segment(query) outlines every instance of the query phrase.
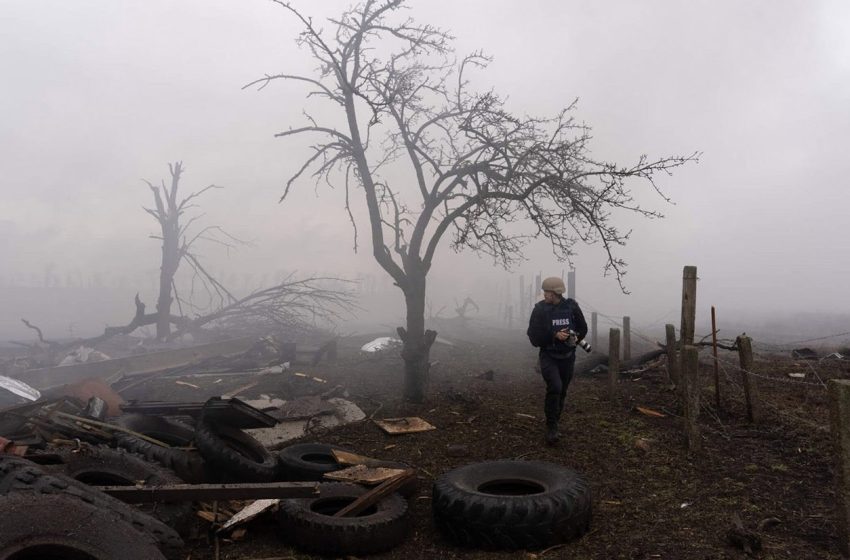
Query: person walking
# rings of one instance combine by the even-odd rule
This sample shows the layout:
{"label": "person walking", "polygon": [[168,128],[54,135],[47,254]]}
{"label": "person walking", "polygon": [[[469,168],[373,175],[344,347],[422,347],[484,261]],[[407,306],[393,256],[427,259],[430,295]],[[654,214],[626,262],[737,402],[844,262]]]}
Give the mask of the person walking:
{"label": "person walking", "polygon": [[549,277],[542,281],[543,299],[534,306],[530,317],[527,335],[532,345],[539,348],[539,361],[541,374],[546,384],[544,411],[546,420],[545,441],[547,445],[554,445],[559,439],[558,425],[564,406],[567,389],[572,379],[576,356],[575,352],[577,342],[583,340],[588,330],[584,316],[577,302],[573,299],[563,297],[565,290],[564,281],[559,277]]}

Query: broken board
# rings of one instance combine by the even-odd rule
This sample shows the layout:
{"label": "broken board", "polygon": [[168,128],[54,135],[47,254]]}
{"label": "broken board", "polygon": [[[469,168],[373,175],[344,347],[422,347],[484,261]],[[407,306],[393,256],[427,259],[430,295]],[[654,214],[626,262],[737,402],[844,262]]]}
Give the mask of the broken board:
{"label": "broken board", "polygon": [[398,476],[406,472],[406,469],[389,468],[381,467],[370,467],[361,464],[346,468],[341,470],[325,473],[324,478],[329,480],[359,484],[370,486],[376,485]]}
{"label": "broken board", "polygon": [[388,434],[395,435],[428,431],[437,429],[436,427],[419,417],[404,417],[402,418],[387,418],[380,420],[373,420],[379,427]]}

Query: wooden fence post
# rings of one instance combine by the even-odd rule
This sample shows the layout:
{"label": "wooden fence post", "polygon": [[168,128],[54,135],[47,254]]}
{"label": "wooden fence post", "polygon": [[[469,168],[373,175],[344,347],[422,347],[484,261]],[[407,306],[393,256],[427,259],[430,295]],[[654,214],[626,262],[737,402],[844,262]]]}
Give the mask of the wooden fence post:
{"label": "wooden fence post", "polygon": [[592,348],[598,348],[598,317],[597,312],[593,311],[591,315],[591,327],[592,335],[591,342]]}
{"label": "wooden fence post", "polygon": [[666,342],[667,346],[666,350],[667,360],[667,369],[669,378],[672,383],[678,386],[680,385],[679,362],[676,346],[675,326],[671,324],[665,324],[666,336]]}
{"label": "wooden fence post", "polygon": [[685,266],[683,270],[683,283],[682,296],[681,319],[680,334],[683,345],[693,345],[695,329],[696,299],[697,267],[693,266]]}
{"label": "wooden fence post", "polygon": [[615,400],[617,393],[617,387],[619,372],[620,330],[612,327],[609,331],[609,354],[608,369],[609,377],[608,397],[611,401]]}
{"label": "wooden fence post", "polygon": [[748,421],[753,422],[759,421],[760,417],[760,410],[758,390],[756,379],[752,372],[754,362],[752,349],[751,338],[741,334],[737,339],[738,353],[747,412]]}
{"label": "wooden fence post", "polygon": [[623,320],[623,360],[626,361],[631,360],[630,328],[630,317],[624,315]]}
{"label": "wooden fence post", "polygon": [[714,375],[716,407],[719,411],[721,408],[721,395],[717,343],[716,313],[715,306],[711,306],[712,339]]}
{"label": "wooden fence post", "polygon": [[575,270],[570,270],[567,274],[567,297],[572,299],[576,299],[576,274]]}
{"label": "wooden fence post", "polygon": [[526,296],[525,279],[524,275],[520,275],[519,280],[519,298],[518,302],[517,313],[518,317],[522,317],[525,312],[526,306]]}
{"label": "wooden fence post", "polygon": [[697,422],[700,408],[699,356],[697,347],[688,345],[682,348],[682,362],[683,366],[682,377],[685,388],[685,429],[689,451],[699,451],[701,447],[700,430]]}
{"label": "wooden fence post", "polygon": [[834,445],[836,474],[837,527],[839,538],[839,546],[844,556],[850,556],[850,380],[830,379],[828,383],[831,437]]}

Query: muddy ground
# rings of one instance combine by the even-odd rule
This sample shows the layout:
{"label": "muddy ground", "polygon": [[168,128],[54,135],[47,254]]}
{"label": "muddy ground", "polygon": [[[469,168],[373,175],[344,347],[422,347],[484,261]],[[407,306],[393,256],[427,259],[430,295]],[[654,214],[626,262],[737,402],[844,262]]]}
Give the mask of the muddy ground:
{"label": "muddy ground", "polygon": [[[554,449],[542,445],[542,380],[535,370],[536,353],[521,334],[495,332],[484,341],[434,345],[428,401],[418,406],[401,402],[401,359],[394,353],[372,356],[357,351],[371,336],[343,338],[337,362],[295,368],[328,381],[328,385],[296,376],[276,376],[241,394],[247,398],[270,394],[284,398],[320,393],[337,383],[344,386],[353,401],[373,418],[419,415],[437,427],[436,431],[400,436],[387,436],[369,420],[318,433],[301,440],[340,444],[371,456],[407,462],[420,469],[420,492],[409,502],[415,529],[403,546],[376,557],[403,560],[444,558],[703,559],[746,558],[747,554],[726,542],[736,514],[747,529],[759,531],[764,549],[755,557],[767,559],[840,559],[834,515],[835,496],[825,390],[820,380],[850,375],[848,362],[800,363],[781,356],[758,356],[755,370],[773,380],[762,379],[763,421],[754,425],[746,421],[732,352],[722,356],[722,409],[714,405],[712,367],[707,349],[702,357],[704,386],[702,417],[703,452],[688,454],[683,436],[681,411],[663,365],[620,379],[618,398],[608,401],[604,374],[579,376],[570,387],[567,410],[562,421],[564,440]],[[431,481],[443,472],[467,463],[501,458],[522,458],[555,462],[583,472],[592,487],[594,514],[591,532],[576,542],[548,551],[496,553],[462,549],[449,544],[436,531],[431,518]],[[240,542],[221,542],[221,559],[312,558],[289,547],[271,520],[255,521]],[[191,378],[201,389],[176,384],[174,379],[156,381],[127,392],[129,398],[194,400],[244,385],[247,378],[208,378]],[[187,558],[213,559],[215,549],[204,534],[187,547]],[[468,445],[466,457],[448,456],[447,445]],[[665,417],[650,417],[636,410],[637,405],[661,412]],[[804,380],[788,377],[791,372],[806,372]],[[480,375],[493,369],[492,382]],[[635,445],[640,438],[649,444],[642,449]]]}

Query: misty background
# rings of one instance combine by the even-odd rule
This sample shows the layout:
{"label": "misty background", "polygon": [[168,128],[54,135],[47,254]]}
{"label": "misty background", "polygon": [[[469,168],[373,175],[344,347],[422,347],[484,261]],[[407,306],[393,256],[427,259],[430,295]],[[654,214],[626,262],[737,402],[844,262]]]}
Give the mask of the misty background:
{"label": "misty background", "polygon": [[[360,251],[356,254],[342,192],[303,178],[282,205],[283,185],[311,153],[305,138],[275,139],[273,134],[304,123],[303,108],[321,114],[300,84],[277,82],[260,91],[242,86],[269,73],[312,74],[316,63],[294,41],[301,27],[292,15],[270,1],[8,1],[0,2],[0,73],[0,163],[0,340],[32,338],[21,316],[40,326],[48,338],[90,335],[130,320],[137,291],[151,310],[155,307],[160,251],[157,223],[141,209],[153,203],[147,181],[168,180],[168,162],[184,161],[182,194],[215,184],[225,188],[207,192],[199,202],[203,225],[218,225],[251,244],[231,250],[212,244],[195,247],[211,272],[241,294],[292,273],[361,279],[364,311],[339,325],[341,331],[402,323],[404,298],[374,261],[360,226]],[[701,161],[658,181],[670,205],[644,184],[634,183],[635,200],[667,217],[651,221],[625,215],[617,225],[635,231],[621,254],[629,264],[624,295],[614,277],[603,277],[604,253],[600,246],[576,246],[577,297],[585,310],[632,317],[632,327],[663,336],[663,323],[679,323],[682,266],[698,266],[697,335],[705,334],[710,305],[717,306],[721,336],[730,337],[743,330],[782,342],[850,331],[847,170],[846,150],[850,139],[850,4],[839,1],[662,1],[530,2],[421,0],[410,2],[410,16],[453,32],[459,55],[480,49],[495,58],[489,69],[472,76],[476,89],[495,88],[515,113],[550,116],[579,97],[575,117],[593,127],[592,155],[627,165],[645,153],[652,158],[702,151]],[[429,298],[433,312],[472,296],[486,318],[518,290],[519,275],[559,275],[570,266],[556,261],[544,239],[527,246],[525,263],[508,272],[469,252],[454,254],[445,243],[429,276]],[[349,1],[293,2],[317,21],[340,14]]]}

